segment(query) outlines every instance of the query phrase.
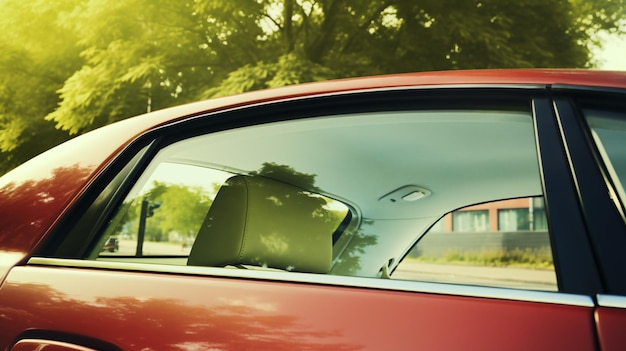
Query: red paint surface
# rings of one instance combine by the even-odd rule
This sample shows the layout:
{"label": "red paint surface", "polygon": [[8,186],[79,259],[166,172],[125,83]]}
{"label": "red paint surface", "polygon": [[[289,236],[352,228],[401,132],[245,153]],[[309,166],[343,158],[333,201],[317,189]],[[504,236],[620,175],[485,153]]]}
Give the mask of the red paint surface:
{"label": "red paint surface", "polygon": [[98,131],[81,136],[48,151],[31,160],[0,178],[0,250],[29,253],[73,201],[106,163],[116,150],[127,143],[146,123],[139,125],[133,121],[124,122],[100,129]]}
{"label": "red paint surface", "polygon": [[601,350],[606,351],[623,351],[626,347],[626,309],[599,307],[595,313],[598,331],[598,336]]}
{"label": "red paint surface", "polygon": [[16,267],[10,274],[0,293],[0,324],[4,327],[0,332],[0,349],[4,349],[20,333],[26,329],[78,334],[87,337],[108,342],[124,350],[417,350],[594,350],[592,313],[590,308],[523,302],[342,287],[197,276],[178,276],[159,274],[34,267]]}

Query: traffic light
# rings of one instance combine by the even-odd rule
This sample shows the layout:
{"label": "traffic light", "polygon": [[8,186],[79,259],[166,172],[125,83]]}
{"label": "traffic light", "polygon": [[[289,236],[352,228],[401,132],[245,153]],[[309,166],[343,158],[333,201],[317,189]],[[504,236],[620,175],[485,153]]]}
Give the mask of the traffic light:
{"label": "traffic light", "polygon": [[160,207],[162,203],[150,202],[148,204],[146,215],[146,217],[150,217],[154,215],[154,211]]}

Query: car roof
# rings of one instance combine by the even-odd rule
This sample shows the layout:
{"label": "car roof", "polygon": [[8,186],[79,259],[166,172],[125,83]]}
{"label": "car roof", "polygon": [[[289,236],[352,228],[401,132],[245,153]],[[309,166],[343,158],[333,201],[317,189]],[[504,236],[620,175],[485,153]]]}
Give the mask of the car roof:
{"label": "car roof", "polygon": [[189,114],[199,111],[205,112],[251,104],[304,97],[361,91],[413,87],[427,87],[499,85],[556,85],[626,89],[626,71],[609,71],[574,69],[493,69],[491,70],[467,70],[424,72],[386,75],[341,79],[295,85],[271,89],[260,90],[193,103],[186,105],[175,107],[181,117],[185,115],[184,111],[189,111]]}
{"label": "car roof", "polygon": [[[0,195],[7,199],[13,199],[29,206],[28,210],[10,201],[4,201],[0,206],[0,211],[5,215],[0,222],[0,247],[25,251],[33,250],[33,243],[41,240],[41,233],[52,227],[54,223],[71,204],[71,200],[81,193],[118,153],[141,134],[163,125],[211,112],[246,106],[300,98],[367,91],[416,87],[537,85],[569,85],[626,89],[626,72],[591,71],[587,70],[476,70],[472,71],[454,71],[402,74],[348,79],[312,83],[253,92],[203,101],[157,111],[109,125],[76,138],[37,157],[0,178]],[[42,200],[42,193],[47,195]]]}

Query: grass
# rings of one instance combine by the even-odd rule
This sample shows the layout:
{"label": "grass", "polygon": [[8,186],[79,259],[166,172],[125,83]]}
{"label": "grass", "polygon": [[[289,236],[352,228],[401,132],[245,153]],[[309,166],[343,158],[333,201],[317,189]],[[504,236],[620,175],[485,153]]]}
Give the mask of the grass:
{"label": "grass", "polygon": [[547,248],[543,249],[516,249],[510,250],[495,250],[469,251],[462,251],[456,250],[447,252],[441,257],[429,257],[425,256],[413,257],[407,257],[407,259],[420,262],[427,262],[442,263],[459,264],[478,265],[496,267],[519,267],[537,269],[554,269],[551,251]]}

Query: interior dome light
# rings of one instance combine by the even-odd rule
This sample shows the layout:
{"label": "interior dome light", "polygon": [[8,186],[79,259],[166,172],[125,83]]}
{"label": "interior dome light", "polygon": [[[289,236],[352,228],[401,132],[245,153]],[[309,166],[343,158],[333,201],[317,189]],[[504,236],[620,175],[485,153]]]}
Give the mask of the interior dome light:
{"label": "interior dome light", "polygon": [[427,195],[424,192],[420,191],[414,191],[402,197],[402,200],[412,202],[410,201],[415,201],[420,199]]}
{"label": "interior dome light", "polygon": [[401,202],[413,202],[428,196],[432,193],[430,190],[414,185],[406,185],[395,190],[385,195],[379,199],[379,201],[386,202],[396,203]]}

